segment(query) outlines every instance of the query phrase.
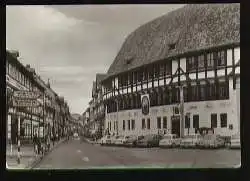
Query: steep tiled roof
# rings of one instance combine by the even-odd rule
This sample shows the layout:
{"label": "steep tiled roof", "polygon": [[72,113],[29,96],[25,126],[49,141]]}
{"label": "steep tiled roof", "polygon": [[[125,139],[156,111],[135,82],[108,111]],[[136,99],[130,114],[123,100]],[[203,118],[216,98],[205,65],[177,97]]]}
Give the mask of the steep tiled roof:
{"label": "steep tiled roof", "polygon": [[[197,4],[193,5],[189,4],[175,11],[173,11],[146,24],[140,27],[130,34],[126,39],[115,59],[108,71],[108,76],[129,70],[141,66],[141,65],[150,63],[180,54],[199,49],[207,48],[227,44],[236,43],[240,42],[240,4]],[[171,50],[172,45],[174,46]]]}

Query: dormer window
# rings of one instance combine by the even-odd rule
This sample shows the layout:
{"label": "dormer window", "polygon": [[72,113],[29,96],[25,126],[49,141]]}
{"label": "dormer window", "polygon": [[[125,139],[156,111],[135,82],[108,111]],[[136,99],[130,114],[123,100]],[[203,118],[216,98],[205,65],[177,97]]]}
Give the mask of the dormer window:
{"label": "dormer window", "polygon": [[169,50],[172,50],[176,48],[176,44],[174,43],[167,45],[169,46]]}
{"label": "dormer window", "polygon": [[131,64],[132,60],[132,58],[128,59],[127,58],[126,63],[127,65]]}

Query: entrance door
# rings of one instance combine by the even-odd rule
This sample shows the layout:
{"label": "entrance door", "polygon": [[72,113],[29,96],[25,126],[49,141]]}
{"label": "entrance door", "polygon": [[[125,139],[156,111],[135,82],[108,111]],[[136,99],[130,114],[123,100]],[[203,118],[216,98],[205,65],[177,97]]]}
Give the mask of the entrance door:
{"label": "entrance door", "polygon": [[180,116],[173,116],[171,117],[172,129],[172,134],[176,134],[179,138],[180,136]]}

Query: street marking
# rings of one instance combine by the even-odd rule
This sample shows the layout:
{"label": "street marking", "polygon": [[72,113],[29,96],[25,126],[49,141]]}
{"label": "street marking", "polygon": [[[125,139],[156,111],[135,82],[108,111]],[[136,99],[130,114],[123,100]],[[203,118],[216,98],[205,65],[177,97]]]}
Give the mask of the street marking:
{"label": "street marking", "polygon": [[89,158],[87,157],[83,157],[82,160],[86,162],[89,162]]}
{"label": "street marking", "polygon": [[77,150],[77,153],[81,153],[81,150]]}

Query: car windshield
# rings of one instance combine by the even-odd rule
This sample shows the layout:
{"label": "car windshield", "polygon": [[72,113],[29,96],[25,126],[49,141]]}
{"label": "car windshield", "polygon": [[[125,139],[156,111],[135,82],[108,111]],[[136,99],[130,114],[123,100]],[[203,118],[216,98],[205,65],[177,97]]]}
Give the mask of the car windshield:
{"label": "car windshield", "polygon": [[[130,137],[131,136],[125,136],[125,139],[129,139]],[[131,138],[132,138],[133,137],[131,137]]]}
{"label": "car windshield", "polygon": [[234,135],[233,134],[232,139],[240,139],[240,135]]}
{"label": "car windshield", "polygon": [[144,136],[138,136],[138,140],[140,140],[144,138]]}
{"label": "car windshield", "polygon": [[110,136],[105,137],[108,139],[110,139]]}
{"label": "car windshield", "polygon": [[173,137],[170,135],[164,135],[164,137],[162,138],[167,139],[171,139]]}

